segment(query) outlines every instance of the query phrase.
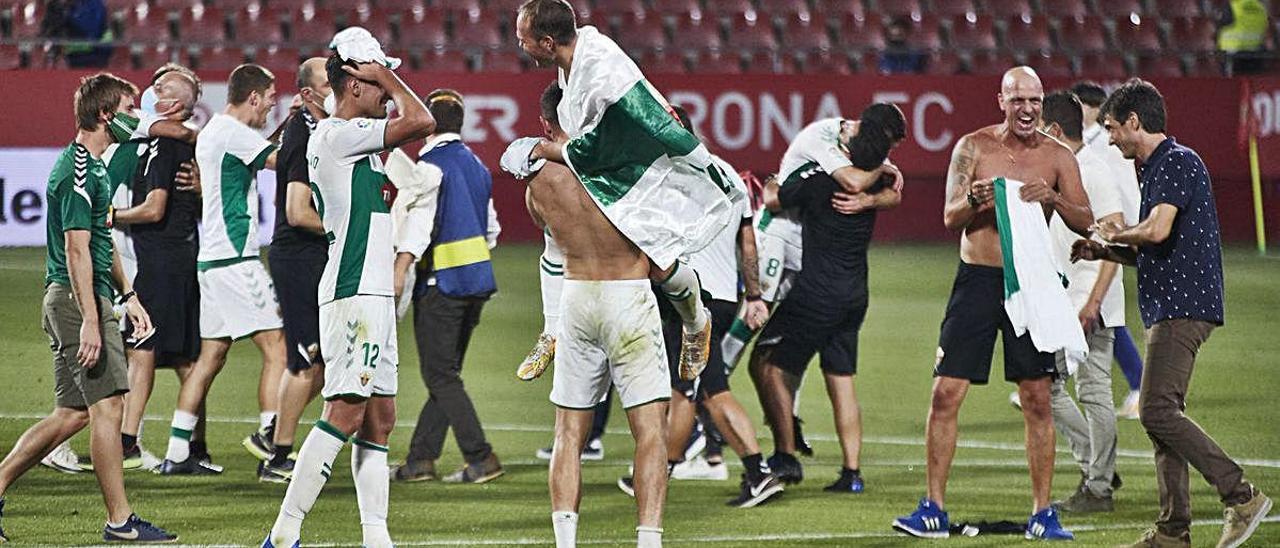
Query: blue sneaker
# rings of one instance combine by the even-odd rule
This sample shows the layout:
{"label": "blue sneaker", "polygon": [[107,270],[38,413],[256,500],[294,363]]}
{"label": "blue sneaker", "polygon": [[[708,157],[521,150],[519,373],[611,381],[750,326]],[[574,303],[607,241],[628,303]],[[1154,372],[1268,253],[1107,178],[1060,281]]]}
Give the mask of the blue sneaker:
{"label": "blue sneaker", "polygon": [[944,511],[934,502],[926,498],[922,498],[918,507],[911,515],[895,519],[892,526],[897,531],[919,538],[941,539],[948,538],[950,533],[948,514]]}
{"label": "blue sneaker", "polygon": [[141,519],[135,514],[131,514],[122,527],[112,527],[108,525],[104,527],[103,536],[104,540],[110,542],[134,542],[155,544],[156,543],[169,543],[178,541],[178,535],[172,534]]}
{"label": "blue sneaker", "polygon": [[1053,507],[1048,507],[1031,516],[1026,527],[1025,538],[1029,540],[1039,539],[1044,540],[1074,540],[1074,535],[1060,524],[1058,513]]}
{"label": "blue sneaker", "polygon": [[[277,548],[270,539],[270,532],[263,542],[261,548]],[[291,547],[292,548],[300,548],[300,540],[295,540]]]}
{"label": "blue sneaker", "polygon": [[[4,543],[9,541],[8,537],[5,534],[2,527],[2,523],[0,523],[0,543]],[[3,517],[3,511],[5,500],[0,497],[0,521]]]}

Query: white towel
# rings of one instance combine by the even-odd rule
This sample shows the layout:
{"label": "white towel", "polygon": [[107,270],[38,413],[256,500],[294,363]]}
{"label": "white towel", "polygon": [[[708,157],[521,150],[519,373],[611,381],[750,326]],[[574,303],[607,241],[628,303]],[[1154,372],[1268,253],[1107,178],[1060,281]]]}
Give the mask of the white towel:
{"label": "white towel", "polygon": [[357,26],[347,28],[335,34],[330,43],[329,48],[337,51],[341,58],[348,61],[361,62],[377,62],[394,71],[401,65],[401,59],[387,56],[376,38],[366,29]]}
{"label": "white towel", "polygon": [[995,180],[996,214],[1002,252],[1005,287],[1005,308],[1018,337],[1029,331],[1035,347],[1042,352],[1065,352],[1068,374],[1072,374],[1087,356],[1088,348],[1078,317],[1065,289],[1066,278],[1055,254],[1043,208],[1040,204],[1023,201],[1018,194],[1023,182],[999,178]]}
{"label": "white towel", "polygon": [[[394,242],[397,253],[410,252],[416,260],[421,258],[430,244],[435,221],[438,195],[442,179],[442,172],[435,166],[421,162],[416,162],[400,149],[393,149],[389,155],[384,168],[387,177],[397,189],[397,196],[391,208]],[[404,290],[397,303],[397,316],[402,319],[412,299],[412,288],[416,280],[416,268],[411,267],[406,275]]]}

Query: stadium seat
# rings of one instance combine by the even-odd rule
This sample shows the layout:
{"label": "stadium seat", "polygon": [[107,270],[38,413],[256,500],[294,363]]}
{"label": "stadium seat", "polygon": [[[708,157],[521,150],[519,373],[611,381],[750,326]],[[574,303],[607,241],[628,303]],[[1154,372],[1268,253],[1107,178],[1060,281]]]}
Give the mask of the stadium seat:
{"label": "stadium seat", "polygon": [[221,44],[227,41],[227,20],[225,14],[217,8],[190,8],[180,12],[177,27],[177,35],[183,44]]}
{"label": "stadium seat", "polygon": [[337,30],[337,24],[333,12],[327,9],[318,9],[313,12],[304,11],[297,14],[289,23],[289,39],[292,46],[326,46]]}
{"label": "stadium seat", "polygon": [[125,13],[121,20],[124,36],[128,41],[136,43],[150,43],[165,42],[170,40],[170,27],[167,15],[157,10],[144,7]]}
{"label": "stadium seat", "polygon": [[747,57],[744,72],[750,74],[793,74],[798,72],[793,60],[790,56],[784,55],[779,56],[768,52],[758,52]]}
{"label": "stadium seat", "polygon": [[41,17],[37,10],[30,8],[25,9],[15,8],[11,23],[11,30],[10,35],[14,40],[18,41],[35,39],[39,37]]}
{"label": "stadium seat", "polygon": [[1132,14],[1136,14],[1140,16],[1145,14],[1141,0],[1104,0],[1097,3],[1097,14],[1104,17],[1121,18],[1127,18]]}
{"label": "stadium seat", "polygon": [[15,45],[5,44],[0,46],[0,70],[13,70],[21,68],[22,60],[21,50]]}
{"label": "stadium seat", "polygon": [[732,25],[740,21],[755,21],[760,18],[751,0],[714,0],[707,3],[704,13],[707,18],[720,21]]}
{"label": "stadium seat", "polygon": [[593,14],[614,22],[625,20],[632,20],[645,18],[647,14],[644,4],[639,0],[598,0],[594,3],[593,10]]}
{"label": "stadium seat", "polygon": [[429,50],[422,54],[421,66],[420,70],[430,72],[458,73],[467,72],[469,63],[467,57],[464,53],[457,51]]}
{"label": "stadium seat", "polygon": [[196,6],[204,4],[197,0],[150,0],[149,4],[151,9],[163,12],[172,13],[189,10]]}
{"label": "stadium seat", "polygon": [[1181,60],[1177,56],[1170,54],[1149,53],[1137,57],[1137,75],[1144,78],[1177,77],[1183,76],[1184,71]]}
{"label": "stadium seat", "polygon": [[688,72],[685,57],[679,53],[669,49],[659,51],[653,50],[641,52],[639,56],[640,63],[644,68],[645,74],[684,74]]}
{"label": "stadium seat", "polygon": [[442,12],[434,10],[416,10],[403,13],[400,18],[398,44],[409,47],[423,47],[437,49],[446,47],[449,43],[445,30],[444,16]]}
{"label": "stadium seat", "polygon": [[352,26],[360,26],[366,29],[383,44],[390,44],[395,42],[395,37],[388,12],[376,9],[369,9],[366,5],[366,9],[347,12],[344,17],[339,23],[340,28]]}
{"label": "stadium seat", "polygon": [[236,13],[231,20],[234,34],[236,41],[241,44],[262,44],[266,45],[279,44],[284,41],[281,22],[275,16],[258,11],[244,11]]}
{"label": "stadium seat", "polygon": [[728,41],[726,45],[729,49],[749,52],[762,51],[774,51],[778,49],[778,43],[774,35],[772,24],[767,21],[739,19],[735,19],[728,32]]}
{"label": "stadium seat", "polygon": [[246,61],[245,52],[237,47],[218,47],[202,49],[194,48],[188,52],[192,68],[197,70],[224,71],[229,72]]}
{"label": "stadium seat", "polygon": [[1216,24],[1212,19],[1204,17],[1179,17],[1171,21],[1169,35],[1168,48],[1175,51],[1199,53],[1217,51],[1216,37]]}
{"label": "stadium seat", "polygon": [[960,57],[953,51],[938,51],[930,54],[925,66],[925,74],[934,75],[952,75],[961,73],[962,63]]}
{"label": "stadium seat", "polygon": [[653,0],[650,12],[660,16],[666,20],[673,23],[677,23],[683,20],[700,20],[703,16],[703,10],[698,0]]}
{"label": "stadium seat", "polygon": [[1042,15],[1033,16],[1019,16],[1011,18],[1006,22],[1003,44],[1004,48],[1015,51],[1038,52],[1046,52],[1052,50],[1052,43],[1048,19]]}
{"label": "stadium seat", "polygon": [[240,11],[252,8],[256,10],[260,10],[264,1],[262,0],[215,0],[214,5],[219,8],[227,12]]}
{"label": "stadium seat", "polygon": [[815,0],[815,16],[820,21],[825,19],[829,25],[834,26],[841,23],[856,19],[863,19],[868,15],[862,2],[857,0]]}
{"label": "stadium seat", "polygon": [[817,22],[808,21],[793,18],[787,20],[782,29],[782,38],[781,45],[786,49],[797,51],[830,50],[832,46],[827,27]]}
{"label": "stadium seat", "polygon": [[1098,17],[1066,18],[1060,21],[1058,29],[1058,44],[1060,48],[1075,52],[1093,52],[1106,50],[1108,46],[1104,27],[1102,21]]}
{"label": "stadium seat", "polygon": [[835,37],[838,44],[842,47],[860,49],[869,49],[876,50],[885,48],[884,28],[880,17],[875,14],[869,14],[864,17],[850,17],[843,20],[837,25]]}
{"label": "stadium seat", "polygon": [[931,0],[929,12],[945,19],[953,19],[971,14],[981,13],[974,0]]}
{"label": "stadium seat", "polygon": [[770,18],[776,22],[783,23],[795,20],[808,22],[812,21],[812,13],[806,0],[759,0],[761,18]]}
{"label": "stadium seat", "polygon": [[138,68],[144,71],[152,71],[166,63],[178,61],[178,50],[175,48],[171,48],[166,44],[139,44],[134,46],[134,54]]}
{"label": "stadium seat", "polygon": [[278,13],[294,13],[309,10],[315,10],[318,0],[268,0],[266,4],[266,8],[271,11]]}
{"label": "stadium seat", "polygon": [[253,56],[253,62],[274,71],[296,71],[301,63],[302,57],[299,51],[293,48],[286,48],[273,47],[269,48],[261,48],[256,51]]}
{"label": "stadium seat", "polygon": [[1219,77],[1223,76],[1223,70],[1222,61],[1220,57],[1216,55],[1195,55],[1188,58],[1186,76],[1191,77]]}
{"label": "stadium seat", "polygon": [[52,46],[37,44],[32,44],[24,47],[20,46],[26,55],[26,67],[32,69],[61,69],[66,68],[65,61],[48,48]]}
{"label": "stadium seat", "polygon": [[925,12],[924,7],[921,0],[875,0],[875,4],[876,12],[888,18],[903,17],[918,20]]}
{"label": "stadium seat", "polygon": [[134,70],[133,56],[128,47],[124,46],[118,46],[113,48],[107,64],[106,69],[113,71],[119,71]]}
{"label": "stadium seat", "polygon": [[491,73],[502,73],[507,74],[520,73],[525,70],[522,60],[519,54],[513,51],[486,51],[482,59],[480,71]]}
{"label": "stadium seat", "polygon": [[1030,17],[1034,13],[1029,0],[984,0],[985,12],[997,18],[1005,19],[1003,18],[1020,17],[1025,16]]}
{"label": "stadium seat", "polygon": [[1115,34],[1117,45],[1121,50],[1129,52],[1147,52],[1158,51],[1162,49],[1159,29],[1154,19],[1141,18],[1135,14],[1123,17],[1117,18],[1114,23]]}
{"label": "stadium seat", "polygon": [[502,34],[498,17],[494,14],[489,12],[470,13],[464,20],[455,17],[453,27],[453,45],[463,48],[474,48],[497,49],[514,42],[514,37],[508,38]]}
{"label": "stadium seat", "polygon": [[429,0],[375,0],[377,8],[392,13],[406,12],[416,10],[425,10],[430,3]]}
{"label": "stadium seat", "polygon": [[1084,55],[1079,60],[1078,64],[1081,68],[1081,76],[1099,79],[1123,79],[1130,75],[1125,58],[1121,54],[1112,52],[1095,52]]}
{"label": "stadium seat", "polygon": [[823,51],[817,51],[803,55],[802,67],[804,73],[834,75],[845,75],[853,73],[848,57],[843,52]]}
{"label": "stadium seat", "polygon": [[1203,10],[1199,0],[1153,0],[1151,14],[1167,19],[1188,17],[1195,18],[1201,17],[1207,15]]}
{"label": "stadium seat", "polygon": [[978,75],[1002,75],[1009,69],[1019,64],[1014,58],[1006,53],[987,51],[980,51],[972,54],[966,64],[968,73]]}
{"label": "stadium seat", "polygon": [[654,48],[663,48],[667,45],[666,32],[660,17],[649,17],[638,19],[628,17],[619,25],[618,30],[613,36],[615,40],[624,50]]}
{"label": "stadium seat", "polygon": [[[491,11],[510,14],[514,18],[516,13],[520,6],[524,4],[526,0],[485,0],[485,8]],[[380,7],[383,2],[379,2]],[[574,7],[576,11],[577,6]]]}
{"label": "stadium seat", "polygon": [[465,17],[472,17],[477,15],[484,10],[484,6],[480,0],[449,0],[445,2],[432,3],[433,6],[439,6],[452,15],[455,23],[461,21]]}
{"label": "stadium seat", "polygon": [[1070,57],[1063,55],[1049,55],[1041,54],[1028,56],[1027,64],[1036,70],[1041,77],[1058,78],[1068,78],[1074,76],[1074,70],[1072,61]]}
{"label": "stadium seat", "polygon": [[1049,0],[1042,3],[1045,14],[1053,18],[1070,19],[1077,19],[1091,14],[1088,6],[1084,0]]}
{"label": "stadium seat", "polygon": [[739,74],[743,73],[741,59],[737,53],[728,53],[716,51],[704,51],[694,55],[690,65],[696,67],[698,73],[730,74]]}
{"label": "stadium seat", "polygon": [[140,4],[144,4],[146,0],[107,0],[104,2],[108,12],[117,12],[126,10],[135,9]]}
{"label": "stadium seat", "polygon": [[685,52],[694,52],[703,50],[718,49],[722,46],[717,24],[713,22],[683,19],[673,28],[671,45],[676,51]]}
{"label": "stadium seat", "polygon": [[907,20],[908,25],[906,37],[907,43],[913,47],[928,51],[940,50],[943,46],[940,23],[936,17],[930,14],[926,14],[919,20]]}
{"label": "stadium seat", "polygon": [[950,48],[974,50],[994,49],[997,48],[995,30],[992,17],[986,16],[975,16],[971,14],[958,16],[951,20],[950,29]]}

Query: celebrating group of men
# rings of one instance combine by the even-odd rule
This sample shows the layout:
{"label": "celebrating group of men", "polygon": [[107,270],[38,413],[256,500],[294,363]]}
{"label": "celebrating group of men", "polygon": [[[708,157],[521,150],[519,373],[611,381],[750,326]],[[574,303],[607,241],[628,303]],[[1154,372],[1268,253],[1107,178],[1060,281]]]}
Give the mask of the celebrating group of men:
{"label": "celebrating group of men", "polygon": [[[456,480],[482,483],[503,474],[459,379],[461,358],[484,301],[496,288],[487,254],[497,230],[485,168],[460,141],[462,97],[443,89],[422,100],[393,71],[398,65],[366,30],[353,27],[335,36],[330,57],[309,59],[299,68],[297,109],[271,139],[260,134],[275,103],[275,77],[263,67],[243,64],[229,76],[227,107],[197,132],[184,125],[200,94],[200,80],[184,67],[165,65],[145,93],[105,72],[83,79],[75,97],[77,140],[62,153],[49,180],[48,268],[42,318],[54,352],[56,410],[26,432],[0,465],[0,492],[79,430],[91,426],[91,464],[107,504],[106,541],[168,542],[178,537],[134,515],[124,494],[122,468],[143,466],[141,421],[157,367],[173,367],[182,382],[167,449],[154,470],[164,475],[217,474],[201,434],[205,398],[234,340],[250,337],[262,353],[259,429],[243,442],[260,459],[259,478],[289,484],[264,546],[298,546],[302,525],[348,441],[365,546],[391,546],[387,525],[389,480],[430,479],[448,426],[454,428],[467,461]],[[857,120],[821,119],[797,133],[753,213],[743,177],[699,141],[686,111],[668,103],[617,45],[593,27],[578,27],[572,6],[564,0],[530,0],[519,8],[515,28],[520,47],[538,65],[558,69],[540,102],[545,136],[517,139],[503,155],[501,167],[527,183],[527,210],[548,237],[541,265],[545,332],[516,375],[532,381],[553,365],[550,399],[557,409],[548,480],[556,545],[575,546],[582,493],[580,459],[589,448],[595,409],[615,389],[635,438],[634,472],[618,482],[637,502],[637,546],[660,546],[668,477],[681,463],[699,404],[745,468],[734,507],[756,507],[803,479],[794,402],[807,366],[818,353],[844,462],[828,492],[862,493],[861,414],[854,387],[861,325],[868,312],[868,248],[877,214],[902,202],[904,178],[887,157],[906,136],[904,114],[892,104],[870,104]],[[1033,503],[1026,538],[1071,540],[1058,512],[1109,511],[1117,487],[1110,365],[1117,328],[1123,326],[1123,291],[1115,263],[1136,264],[1149,353],[1141,385],[1141,419],[1156,448],[1161,517],[1135,546],[1186,546],[1191,542],[1187,463],[1217,487],[1226,508],[1221,546],[1237,546],[1252,534],[1272,503],[1182,410],[1197,348],[1223,320],[1221,259],[1215,208],[1206,169],[1195,153],[1165,136],[1163,97],[1143,80],[1124,84],[1099,106],[1099,119],[1124,158],[1140,161],[1141,197],[1116,149],[1085,144],[1084,88],[1045,95],[1035,71],[1019,66],[1004,75],[998,100],[1006,119],[963,137],[955,146],[947,180],[944,225],[961,233],[960,262],[939,339],[928,423],[926,495],[912,514],[894,520],[892,528],[916,537],[945,538],[953,529],[943,500],[958,435],[957,414],[971,384],[987,383],[997,332],[1025,420]],[[397,298],[412,294],[424,376],[431,391],[407,462],[393,469],[386,462],[398,388]],[[749,371],[775,444],[764,458],[754,426],[727,385],[732,366],[757,330]],[[276,220],[270,276],[259,257],[257,170],[277,170]],[[1067,500],[1051,502],[1055,424],[1069,439],[1083,478]],[[324,397],[324,413],[295,452],[295,433],[302,410],[317,393]],[[442,173],[482,181],[436,202]],[[428,138],[420,163],[396,148]],[[1064,388],[1074,371],[1082,414]],[[426,350],[436,340],[448,340],[452,354]],[[398,191],[393,204],[383,192],[389,181]],[[119,329],[113,297],[128,325]],[[148,113],[133,115],[139,96]]]}

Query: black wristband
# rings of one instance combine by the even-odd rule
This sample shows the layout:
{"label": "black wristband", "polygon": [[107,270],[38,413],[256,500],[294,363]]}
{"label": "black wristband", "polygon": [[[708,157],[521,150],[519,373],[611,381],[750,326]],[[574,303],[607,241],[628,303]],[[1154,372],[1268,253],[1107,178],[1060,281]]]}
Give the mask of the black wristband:
{"label": "black wristband", "polygon": [[121,295],[117,300],[117,304],[123,304],[127,302],[130,298],[136,296],[136,292],[132,290]]}
{"label": "black wristband", "polygon": [[751,302],[755,302],[762,301],[762,294],[748,294],[744,296],[746,301]]}
{"label": "black wristband", "polygon": [[972,208],[976,209],[980,207],[981,203],[973,193],[971,190],[967,195],[967,200],[969,204]]}

